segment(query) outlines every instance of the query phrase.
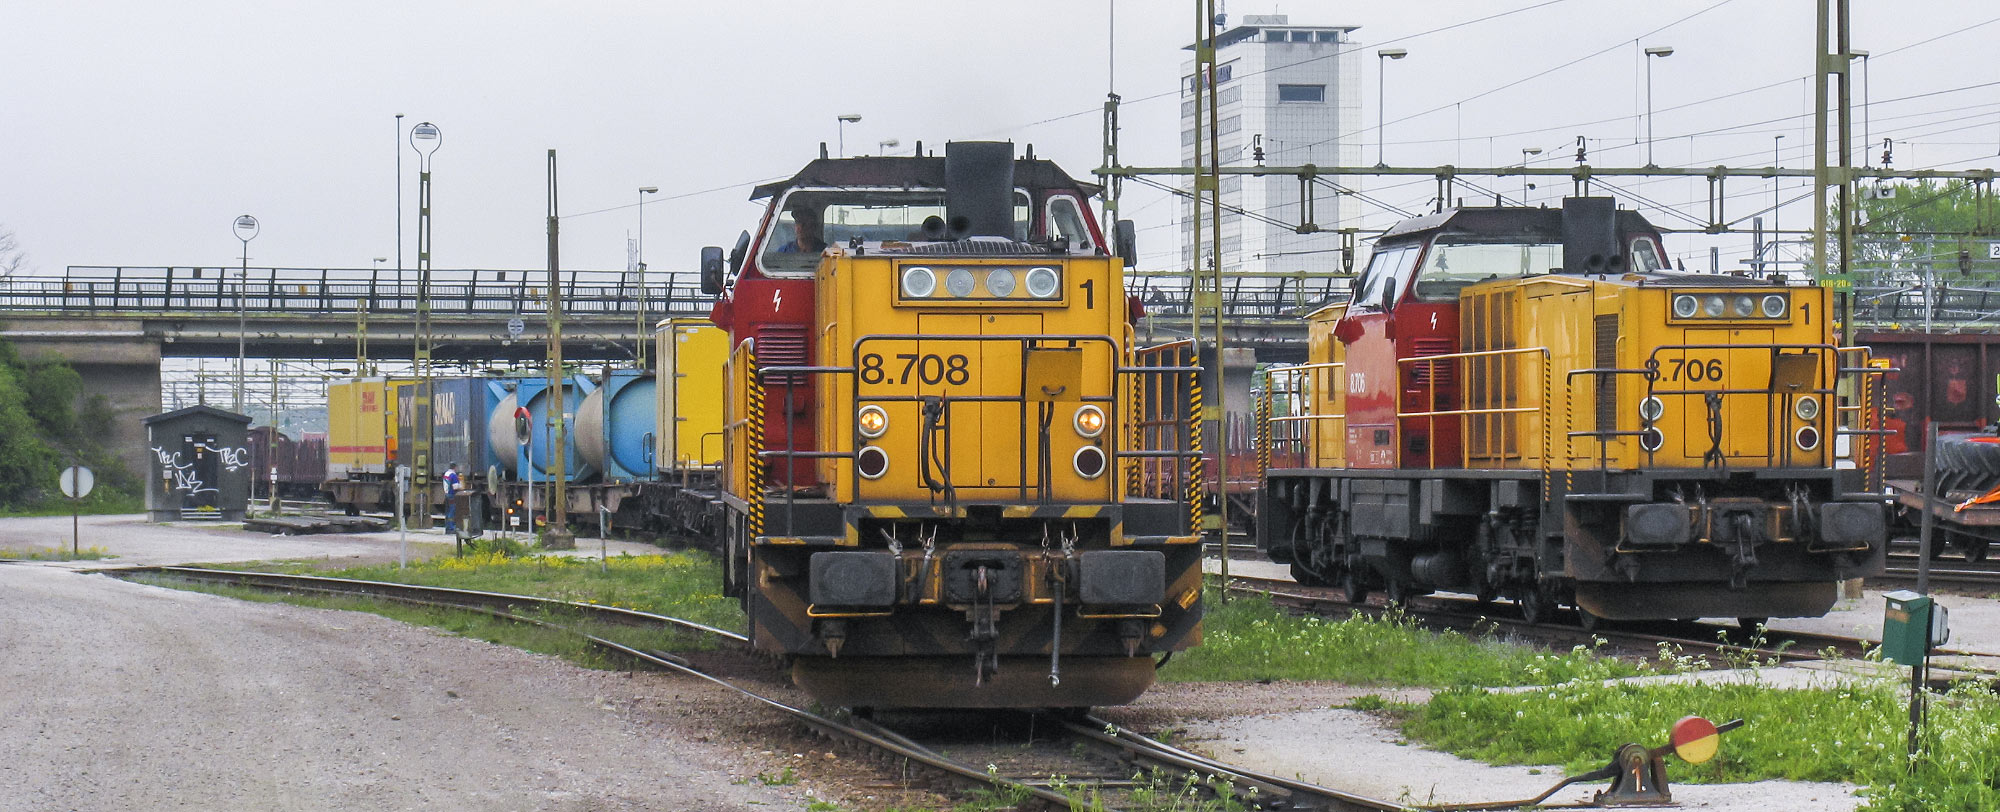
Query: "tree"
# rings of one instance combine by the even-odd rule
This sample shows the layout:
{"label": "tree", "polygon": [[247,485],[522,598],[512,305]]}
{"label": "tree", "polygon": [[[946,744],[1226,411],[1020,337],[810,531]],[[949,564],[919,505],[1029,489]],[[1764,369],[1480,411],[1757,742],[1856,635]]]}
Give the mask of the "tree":
{"label": "tree", "polygon": [[104,445],[102,428],[113,416],[102,395],[83,396],[82,379],[69,365],[58,362],[24,360],[6,341],[0,339],[0,510],[37,507],[56,499],[56,477],[63,468],[76,462],[90,467],[98,473],[99,489],[106,493],[100,500],[136,492],[137,480]]}
{"label": "tree", "polygon": [[[1922,269],[1916,263],[1928,260],[1956,269],[1958,252],[1973,248],[1965,243],[1969,238],[1993,235],[2000,219],[2000,206],[1996,206],[1991,190],[1963,181],[1924,181],[1864,186],[1857,206],[1859,225],[1854,234],[1854,257],[1858,263],[1908,269]],[[1983,251],[1973,259],[1984,260]]]}
{"label": "tree", "polygon": [[9,276],[17,272],[29,269],[28,255],[20,246],[17,238],[11,230],[0,226],[0,279]]}

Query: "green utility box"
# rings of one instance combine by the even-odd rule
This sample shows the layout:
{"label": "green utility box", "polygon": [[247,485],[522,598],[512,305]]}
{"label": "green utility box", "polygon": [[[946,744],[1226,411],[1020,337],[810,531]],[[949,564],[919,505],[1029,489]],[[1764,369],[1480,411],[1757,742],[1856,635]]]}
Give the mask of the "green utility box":
{"label": "green utility box", "polygon": [[1948,638],[1947,615],[1943,607],[1936,605],[1932,598],[1905,590],[1899,590],[1884,594],[1886,602],[1881,651],[1884,661],[1907,665],[1915,665],[1922,662],[1932,646],[1944,643]]}

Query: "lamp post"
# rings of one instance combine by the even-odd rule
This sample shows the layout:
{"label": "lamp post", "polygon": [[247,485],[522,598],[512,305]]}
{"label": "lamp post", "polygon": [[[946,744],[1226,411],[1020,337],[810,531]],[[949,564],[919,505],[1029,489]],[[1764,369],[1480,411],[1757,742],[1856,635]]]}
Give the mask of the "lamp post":
{"label": "lamp post", "polygon": [[[1530,158],[1542,153],[1542,149],[1536,147],[1522,148],[1522,158],[1521,165],[1524,170],[1527,166]],[[1525,207],[1528,203],[1528,192],[1534,187],[1527,181],[1527,176],[1524,171],[1522,178],[1522,203]]]}
{"label": "lamp post", "polygon": [[1378,131],[1377,135],[1378,149],[1378,166],[1386,166],[1383,155],[1386,108],[1385,89],[1386,61],[1404,59],[1408,54],[1408,50],[1399,48],[1378,50]]}
{"label": "lamp post", "polygon": [[637,310],[635,340],[635,356],[636,368],[643,371],[645,367],[645,349],[647,334],[647,300],[644,251],[644,207],[647,195],[658,193],[658,187],[639,187],[637,260],[635,266]]}
{"label": "lamp post", "polygon": [[1651,67],[1654,57],[1664,58],[1674,54],[1674,48],[1669,46],[1656,46],[1643,49],[1646,60],[1646,91],[1647,113],[1646,118],[1647,166],[1656,166],[1653,154],[1653,116],[1652,71]]}
{"label": "lamp post", "polygon": [[241,264],[239,270],[239,286],[236,292],[239,308],[239,349],[235,370],[235,387],[234,410],[237,414],[244,414],[245,404],[246,309],[244,292],[247,285],[247,245],[259,232],[259,222],[253,215],[243,214],[234,220],[233,229],[242,244]]}
{"label": "lamp post", "polygon": [[402,200],[401,175],[403,130],[401,122],[405,114],[399,113],[394,115],[396,129],[394,144],[396,159],[396,232],[397,248],[396,252],[398,293],[400,297],[401,291],[403,264],[403,204]]}
{"label": "lamp post", "polygon": [[[1772,261],[1777,259],[1777,244],[1779,237],[1778,214],[1781,203],[1781,179],[1774,171],[1773,180],[1774,189],[1773,194],[1774,204],[1772,210],[1772,244],[1771,249]],[[1774,169],[1779,168],[1780,156],[1780,144],[1785,134],[1774,135],[1773,160]]]}
{"label": "lamp post", "polygon": [[863,117],[859,114],[843,114],[837,116],[838,157],[844,158],[844,126],[849,123],[858,123]]}
{"label": "lamp post", "polygon": [[889,139],[878,142],[878,155],[887,156],[888,150],[900,146],[900,141],[897,139]]}

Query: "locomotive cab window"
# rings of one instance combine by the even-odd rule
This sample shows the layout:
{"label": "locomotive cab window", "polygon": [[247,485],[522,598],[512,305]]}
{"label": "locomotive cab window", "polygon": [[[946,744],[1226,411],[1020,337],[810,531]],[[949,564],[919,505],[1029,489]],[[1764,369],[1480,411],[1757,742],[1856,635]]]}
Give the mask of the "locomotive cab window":
{"label": "locomotive cab window", "polygon": [[1094,249],[1092,238],[1082,215],[1076,197],[1062,195],[1049,198],[1047,206],[1046,234],[1052,238],[1066,238],[1072,250],[1087,253]]}
{"label": "locomotive cab window", "polygon": [[1472,284],[1493,279],[1524,276],[1558,270],[1562,264],[1562,246],[1558,244],[1532,243],[1440,243],[1433,245],[1418,274],[1414,292],[1417,300],[1429,302],[1454,302],[1463,289]]}
{"label": "locomotive cab window", "polygon": [[1632,271],[1646,273],[1667,270],[1667,266],[1661,257],[1655,245],[1651,239],[1642,237],[1633,239],[1630,246]]}
{"label": "locomotive cab window", "polygon": [[[828,246],[844,246],[855,237],[870,243],[897,241],[932,241],[952,239],[949,234],[936,228],[926,229],[926,219],[935,217],[938,224],[948,221],[943,190],[798,189],[785,196],[765,236],[760,260],[763,271],[778,278],[810,276],[817,267],[821,251]],[[1031,204],[1025,191],[1017,189],[1014,196],[1014,239],[1026,241],[1031,229]]]}
{"label": "locomotive cab window", "polygon": [[1378,311],[1394,301],[1388,297],[1399,294],[1407,283],[1420,251],[1420,246],[1407,245],[1385,248],[1376,248],[1367,267],[1357,281],[1353,301],[1355,309]]}

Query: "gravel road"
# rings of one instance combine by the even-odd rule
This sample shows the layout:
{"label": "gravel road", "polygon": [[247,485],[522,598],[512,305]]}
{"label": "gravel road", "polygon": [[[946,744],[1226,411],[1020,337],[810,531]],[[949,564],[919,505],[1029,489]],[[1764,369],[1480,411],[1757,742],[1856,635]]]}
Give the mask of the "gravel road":
{"label": "gravel road", "polygon": [[782,765],[752,742],[761,712],[733,694],[674,676],[587,671],[552,658],[409,626],[372,615],[257,603],[140,585],[43,566],[0,566],[0,752],[11,754],[0,769],[0,810],[242,809],[247,810],[453,809],[477,810],[804,809],[811,800],[808,784],[767,785],[753,776]]}

